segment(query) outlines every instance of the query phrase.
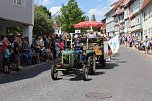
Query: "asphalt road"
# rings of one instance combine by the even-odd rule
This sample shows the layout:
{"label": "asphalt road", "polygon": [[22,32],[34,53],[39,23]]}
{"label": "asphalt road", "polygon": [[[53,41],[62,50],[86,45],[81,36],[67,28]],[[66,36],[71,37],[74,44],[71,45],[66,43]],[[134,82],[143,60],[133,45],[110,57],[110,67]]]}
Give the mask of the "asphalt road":
{"label": "asphalt road", "polygon": [[[71,75],[64,75],[60,72],[60,79],[56,81],[51,80],[50,67],[50,63],[49,65],[45,65],[25,70],[19,73],[14,73],[10,75],[6,76],[0,76],[0,101],[152,101],[152,57],[144,54],[133,49],[121,47],[120,51],[112,58],[112,60],[107,62],[107,66],[103,69],[99,64],[95,75],[93,76],[89,76],[89,81],[83,81],[81,77],[81,75],[77,76]],[[110,98],[103,99],[91,98],[86,96],[86,94],[91,92],[95,92],[100,93],[107,94],[107,93],[111,95]],[[103,95],[96,95],[96,97],[101,96],[99,97],[103,97]]]}

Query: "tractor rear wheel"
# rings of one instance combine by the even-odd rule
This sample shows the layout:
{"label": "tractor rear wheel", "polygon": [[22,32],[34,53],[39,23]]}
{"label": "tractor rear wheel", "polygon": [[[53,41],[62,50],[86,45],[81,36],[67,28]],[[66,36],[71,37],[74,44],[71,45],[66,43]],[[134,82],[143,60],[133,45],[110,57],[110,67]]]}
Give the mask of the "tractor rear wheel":
{"label": "tractor rear wheel", "polygon": [[92,62],[91,66],[89,70],[89,74],[94,75],[95,74],[96,66],[96,59],[94,55],[93,58],[91,62]]}

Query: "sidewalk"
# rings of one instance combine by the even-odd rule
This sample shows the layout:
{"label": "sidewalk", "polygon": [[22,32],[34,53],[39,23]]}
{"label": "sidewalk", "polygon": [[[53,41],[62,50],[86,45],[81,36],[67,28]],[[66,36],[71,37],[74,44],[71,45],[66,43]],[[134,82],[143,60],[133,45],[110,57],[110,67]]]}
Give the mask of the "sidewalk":
{"label": "sidewalk", "polygon": [[128,47],[127,45],[127,47],[123,45],[120,45],[120,46],[133,49],[139,52],[148,56],[151,56],[152,58],[152,50],[149,51],[149,54],[145,54],[145,51],[143,51],[139,50],[134,47]]}
{"label": "sidewalk", "polygon": [[[27,66],[22,66],[22,71],[27,70],[33,68],[34,68],[48,64],[52,64],[57,60],[51,60],[53,61],[46,62],[42,62],[38,64]],[[5,76],[6,74],[0,72],[0,76]],[[16,74],[16,71],[11,71],[11,75],[12,74],[15,72]],[[8,73],[8,75],[9,75],[9,74]]]}

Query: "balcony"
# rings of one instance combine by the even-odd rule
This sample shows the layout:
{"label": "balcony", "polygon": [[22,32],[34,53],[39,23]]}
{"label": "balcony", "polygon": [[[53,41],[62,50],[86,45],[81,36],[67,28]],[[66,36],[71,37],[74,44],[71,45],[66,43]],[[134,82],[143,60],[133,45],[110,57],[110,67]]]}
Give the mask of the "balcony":
{"label": "balcony", "polygon": [[138,7],[135,9],[131,12],[130,11],[130,16],[132,16],[140,11],[140,8]]}
{"label": "balcony", "polygon": [[130,31],[135,31],[141,29],[141,28],[140,24],[136,25],[130,29],[132,30]]}

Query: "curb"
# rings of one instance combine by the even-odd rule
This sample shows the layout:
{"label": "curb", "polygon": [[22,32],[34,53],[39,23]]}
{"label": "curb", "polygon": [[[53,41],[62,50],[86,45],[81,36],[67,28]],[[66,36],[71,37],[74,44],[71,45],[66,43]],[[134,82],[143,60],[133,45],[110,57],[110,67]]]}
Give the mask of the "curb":
{"label": "curb", "polygon": [[[44,62],[37,64],[28,66],[24,66],[22,67],[22,71],[34,68],[45,65],[50,64],[50,65],[54,63],[56,61],[54,60],[48,62]],[[0,78],[2,76],[6,76],[6,74],[2,73],[0,73]],[[13,73],[15,71],[10,72]]]}
{"label": "curb", "polygon": [[36,67],[48,64],[48,62],[43,62],[38,64],[27,66],[23,66],[23,70],[31,69],[32,68],[36,68]]}

